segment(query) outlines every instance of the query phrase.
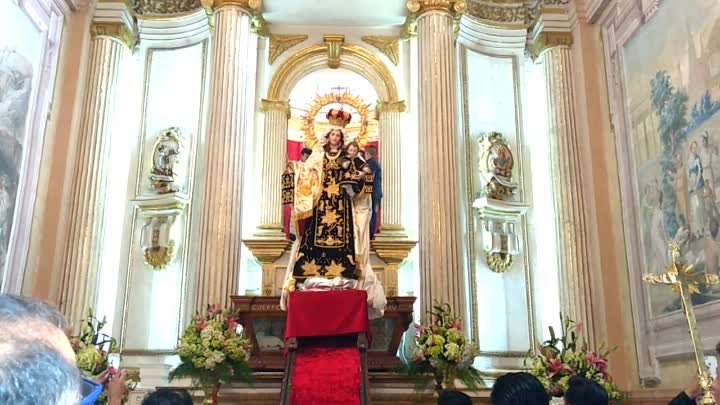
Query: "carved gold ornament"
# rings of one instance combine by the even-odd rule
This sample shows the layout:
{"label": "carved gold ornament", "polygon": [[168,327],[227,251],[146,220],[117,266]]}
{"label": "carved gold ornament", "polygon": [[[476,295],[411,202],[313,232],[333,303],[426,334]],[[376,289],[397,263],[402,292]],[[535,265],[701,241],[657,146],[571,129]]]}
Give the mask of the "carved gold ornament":
{"label": "carved gold ornament", "polygon": [[512,265],[513,261],[513,256],[507,253],[495,252],[497,253],[486,253],[486,262],[491,271],[498,273],[504,273],[508,271]]}
{"label": "carved gold ornament", "polygon": [[393,64],[397,66],[399,62],[399,37],[387,36],[362,36],[361,39],[366,43],[374,47],[390,59]]}
{"label": "carved gold ornament", "polygon": [[[468,0],[466,13],[465,14],[475,19],[492,25],[505,27],[508,26],[529,27],[534,24],[541,12],[544,5],[545,0],[518,0],[514,1]],[[568,0],[550,0],[554,3]]]}
{"label": "carved gold ornament", "polygon": [[159,246],[147,248],[144,251],[144,258],[146,264],[155,270],[164,270],[171,263],[175,256],[175,242],[171,240],[167,246],[163,247]]}
{"label": "carved gold ornament", "polygon": [[188,14],[200,9],[202,5],[200,0],[133,0],[134,5],[133,6],[134,11],[140,18],[160,16],[164,16]]}
{"label": "carved gold ornament", "polygon": [[286,35],[270,34],[269,39],[269,46],[268,63],[273,64],[282,53],[296,45],[297,45],[308,39],[308,35]]}
{"label": "carved gold ornament", "polygon": [[370,106],[364,102],[361,98],[346,91],[344,94],[330,93],[316,96],[307,113],[302,118],[303,124],[304,140],[307,147],[312,148],[318,141],[315,131],[315,118],[322,108],[329,105],[338,103],[352,106],[357,110],[360,116],[360,129],[356,141],[362,150],[368,142],[368,122],[370,114]]}
{"label": "carved gold ornament", "polygon": [[493,199],[503,200],[508,199],[513,196],[518,187],[517,183],[513,181],[513,177],[514,158],[511,150],[503,135],[498,132],[490,132],[481,136],[478,140],[479,164],[479,173],[483,183],[483,187],[481,190],[481,196],[486,196]]}

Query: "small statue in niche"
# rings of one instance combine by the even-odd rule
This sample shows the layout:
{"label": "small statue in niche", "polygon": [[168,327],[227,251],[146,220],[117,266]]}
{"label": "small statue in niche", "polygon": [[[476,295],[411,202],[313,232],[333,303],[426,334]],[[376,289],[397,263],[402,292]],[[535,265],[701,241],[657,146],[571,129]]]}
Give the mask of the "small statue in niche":
{"label": "small statue in niche", "polygon": [[481,196],[501,200],[508,199],[514,195],[518,186],[512,179],[512,172],[514,165],[514,159],[511,151],[506,141],[501,133],[495,132],[489,132],[479,138],[479,172],[484,185]]}
{"label": "small statue in niche", "polygon": [[153,164],[150,179],[152,189],[161,194],[170,193],[179,191],[179,187],[176,183],[176,178],[178,174],[175,169],[179,160],[181,149],[181,136],[180,131],[177,127],[172,127],[162,131],[157,140],[154,147],[153,158]]}

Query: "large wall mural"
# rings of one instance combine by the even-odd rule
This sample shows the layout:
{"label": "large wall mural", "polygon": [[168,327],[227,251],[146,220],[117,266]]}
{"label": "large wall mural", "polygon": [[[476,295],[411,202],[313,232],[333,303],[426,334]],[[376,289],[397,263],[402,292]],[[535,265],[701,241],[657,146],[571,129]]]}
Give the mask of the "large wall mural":
{"label": "large wall mural", "polygon": [[[670,239],[683,243],[685,259],[695,264],[697,270],[718,274],[719,237],[720,167],[720,61],[720,3],[713,0],[694,0],[698,7],[689,7],[681,2],[665,2],[655,15],[625,47],[625,66],[627,82],[627,104],[630,110],[631,134],[641,202],[642,241],[649,271],[662,272],[668,260],[667,247]],[[668,289],[651,289],[652,312],[657,315],[680,310],[678,298]],[[704,290],[694,298],[696,304],[720,299],[720,291]]]}
{"label": "large wall mural", "polygon": [[[690,348],[678,297],[669,288],[653,288],[643,284],[639,277],[646,272],[662,273],[669,261],[668,242],[679,242],[685,260],[694,265],[696,271],[718,274],[720,270],[720,21],[720,4],[715,0],[689,0],[685,1],[662,1],[657,9],[641,9],[635,2],[620,3],[603,26],[614,127],[616,131],[622,188],[624,220],[637,341],[642,377],[647,382],[659,382],[661,361],[688,353]],[[717,328],[710,328],[720,306],[720,289],[704,287],[693,297],[702,327],[707,324],[705,336],[709,341],[718,338]]]}
{"label": "large wall mural", "polygon": [[0,35],[0,275],[4,273],[14,223],[14,219],[28,119],[31,107],[31,100],[34,83],[34,73],[38,65],[41,53],[41,34],[19,8],[10,2],[0,2],[0,27],[13,35]]}

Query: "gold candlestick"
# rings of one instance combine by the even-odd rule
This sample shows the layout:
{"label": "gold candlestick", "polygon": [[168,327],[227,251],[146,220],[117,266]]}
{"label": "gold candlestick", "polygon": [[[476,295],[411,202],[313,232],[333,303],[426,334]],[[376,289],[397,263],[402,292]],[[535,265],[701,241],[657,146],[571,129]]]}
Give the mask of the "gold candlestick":
{"label": "gold candlestick", "polygon": [[682,259],[679,245],[675,242],[670,242],[670,248],[672,260],[665,269],[665,274],[643,274],[643,281],[652,284],[661,284],[671,286],[674,292],[679,295],[683,310],[687,320],[697,366],[699,383],[703,390],[703,395],[699,405],[716,405],[716,400],[712,387],[713,382],[704,363],[704,357],[701,339],[697,327],[695,314],[691,298],[692,294],[699,293],[699,286],[703,284],[708,286],[720,284],[720,279],[719,275],[699,274],[695,273],[692,265],[687,265]]}

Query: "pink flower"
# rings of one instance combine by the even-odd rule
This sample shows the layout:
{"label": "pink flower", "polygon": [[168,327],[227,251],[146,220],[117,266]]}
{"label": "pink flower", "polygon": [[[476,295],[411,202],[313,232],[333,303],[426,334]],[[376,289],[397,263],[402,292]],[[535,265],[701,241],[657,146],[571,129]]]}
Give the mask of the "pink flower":
{"label": "pink flower", "polygon": [[208,323],[207,322],[203,320],[198,323],[196,327],[198,331],[203,331],[208,325]]}
{"label": "pink flower", "polygon": [[229,318],[227,322],[228,326],[232,331],[236,331],[238,324],[235,320],[234,318]]}
{"label": "pink flower", "polygon": [[608,366],[607,360],[603,358],[598,356],[592,352],[588,352],[585,357],[586,360],[604,374],[606,373]]}
{"label": "pink flower", "polygon": [[550,370],[549,376],[551,379],[567,371],[571,371],[570,367],[565,364],[559,359],[553,359],[548,361],[547,365]]}
{"label": "pink flower", "polygon": [[219,312],[219,309],[217,305],[216,304],[212,304],[209,308],[208,312],[209,312],[210,315],[213,315]]}

